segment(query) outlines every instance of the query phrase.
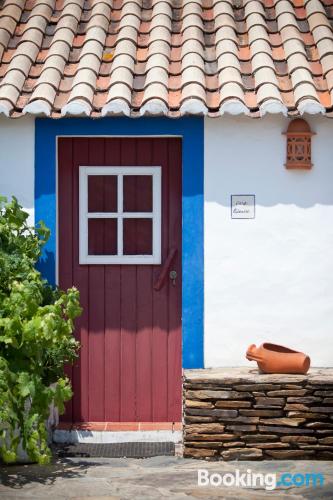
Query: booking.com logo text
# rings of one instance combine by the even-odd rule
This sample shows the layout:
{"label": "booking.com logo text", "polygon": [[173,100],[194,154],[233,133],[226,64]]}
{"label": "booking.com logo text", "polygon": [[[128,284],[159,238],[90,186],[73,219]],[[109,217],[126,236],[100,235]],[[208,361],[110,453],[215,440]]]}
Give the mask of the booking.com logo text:
{"label": "booking.com logo text", "polygon": [[222,486],[229,487],[254,488],[262,487],[267,490],[273,490],[279,487],[320,487],[324,485],[324,475],[321,473],[278,473],[257,473],[248,468],[245,473],[236,468],[234,473],[222,473],[210,472],[206,469],[198,469],[198,486],[209,486],[218,487]]}

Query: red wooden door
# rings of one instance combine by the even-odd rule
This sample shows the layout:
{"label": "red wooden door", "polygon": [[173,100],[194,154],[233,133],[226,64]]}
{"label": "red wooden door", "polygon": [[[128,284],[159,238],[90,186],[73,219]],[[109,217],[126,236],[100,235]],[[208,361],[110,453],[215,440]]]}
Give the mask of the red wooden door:
{"label": "red wooden door", "polygon": [[[66,411],[65,420],[73,422],[103,421],[118,422],[176,422],[181,420],[181,140],[176,138],[58,138],[58,213],[59,247],[59,286],[64,289],[74,285],[80,290],[83,313],[76,325],[76,336],[81,342],[80,358],[69,371],[73,386],[74,396]],[[160,223],[155,217],[158,189],[154,191],[157,170],[160,171],[161,200]],[[152,263],[151,253],[158,259],[160,235],[160,264]],[[177,277],[174,282],[170,278],[170,271],[176,271]],[[116,257],[119,252],[128,258]],[[89,213],[86,218],[81,213]],[[119,167],[132,167],[123,170]]]}

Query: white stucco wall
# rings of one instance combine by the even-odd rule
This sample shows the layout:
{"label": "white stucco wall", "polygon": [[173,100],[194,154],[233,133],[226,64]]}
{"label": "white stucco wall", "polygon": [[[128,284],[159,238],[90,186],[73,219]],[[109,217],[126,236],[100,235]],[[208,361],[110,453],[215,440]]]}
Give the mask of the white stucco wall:
{"label": "white stucco wall", "polygon": [[[248,344],[271,341],[299,349],[310,354],[313,366],[333,366],[333,156],[332,151],[333,121],[320,117],[307,118],[316,135],[313,139],[313,170],[308,172],[287,171],[284,167],[285,159],[285,138],[281,133],[287,128],[287,121],[278,115],[256,120],[243,117],[226,117],[205,120],[205,366],[223,366],[252,365],[244,358]],[[33,224],[34,212],[34,121],[31,117],[15,120],[0,118],[0,193],[9,197],[14,194],[29,213]],[[230,194],[256,194],[256,218],[252,220],[235,220],[230,217]]]}
{"label": "white stucco wall", "polygon": [[12,194],[16,196],[21,204],[30,215],[29,221],[34,224],[34,118],[29,118],[11,119],[0,117],[0,194],[11,198]]}
{"label": "white stucco wall", "polygon": [[[306,117],[316,135],[312,140],[314,168],[310,171],[287,171],[284,167],[286,151],[285,138],[281,133],[287,129],[287,119],[277,116],[271,116],[258,120],[242,117],[225,117],[216,120],[206,119],[205,124],[205,366],[231,366],[244,365],[255,366],[245,359],[245,351],[249,344],[269,341],[302,350],[311,356],[313,366],[333,366],[333,121],[323,117]],[[230,214],[230,194],[256,194],[256,218],[252,220],[233,220]]]}

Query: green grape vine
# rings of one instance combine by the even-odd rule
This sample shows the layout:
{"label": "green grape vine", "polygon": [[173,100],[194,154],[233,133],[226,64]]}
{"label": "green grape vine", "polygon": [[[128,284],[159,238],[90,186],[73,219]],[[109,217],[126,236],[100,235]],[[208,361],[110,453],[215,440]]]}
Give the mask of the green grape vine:
{"label": "green grape vine", "polygon": [[49,408],[52,403],[57,407],[60,414],[64,412],[64,403],[72,397],[72,390],[69,380],[64,374],[64,365],[73,362],[78,355],[79,345],[73,335],[74,321],[81,313],[78,289],[72,288],[64,292],[49,285],[35,267],[50,233],[42,222],[31,228],[28,223],[28,215],[22,208],[14,197],[8,202],[6,198],[0,196],[0,456],[5,463],[16,462],[20,442],[31,460],[43,464],[49,462],[51,455],[47,442],[46,422],[49,414]]}

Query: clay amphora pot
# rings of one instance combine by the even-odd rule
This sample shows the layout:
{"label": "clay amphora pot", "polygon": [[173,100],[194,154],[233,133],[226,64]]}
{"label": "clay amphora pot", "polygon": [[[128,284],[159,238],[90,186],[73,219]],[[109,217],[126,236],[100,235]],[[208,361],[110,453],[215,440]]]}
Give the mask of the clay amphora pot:
{"label": "clay amphora pot", "polygon": [[246,353],[246,358],[251,361],[256,361],[260,370],[265,373],[303,374],[306,374],[310,366],[310,358],[306,354],[290,349],[286,347],[270,343],[264,343],[257,348],[255,344],[250,345]]}

